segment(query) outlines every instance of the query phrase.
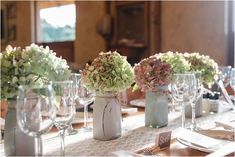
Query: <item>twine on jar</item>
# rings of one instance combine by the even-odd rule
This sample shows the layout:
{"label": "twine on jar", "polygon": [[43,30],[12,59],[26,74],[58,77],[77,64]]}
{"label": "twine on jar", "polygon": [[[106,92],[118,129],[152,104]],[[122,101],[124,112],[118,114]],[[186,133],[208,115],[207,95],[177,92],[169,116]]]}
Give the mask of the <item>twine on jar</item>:
{"label": "twine on jar", "polygon": [[[117,101],[120,105],[120,114],[123,122],[123,119],[121,111],[121,106],[122,102],[119,100],[117,92],[116,94],[112,94],[111,96],[111,94],[108,96],[94,96],[98,98],[102,98],[107,99],[105,98],[112,99],[116,99]],[[106,108],[109,103],[107,104],[106,104],[105,108]]]}

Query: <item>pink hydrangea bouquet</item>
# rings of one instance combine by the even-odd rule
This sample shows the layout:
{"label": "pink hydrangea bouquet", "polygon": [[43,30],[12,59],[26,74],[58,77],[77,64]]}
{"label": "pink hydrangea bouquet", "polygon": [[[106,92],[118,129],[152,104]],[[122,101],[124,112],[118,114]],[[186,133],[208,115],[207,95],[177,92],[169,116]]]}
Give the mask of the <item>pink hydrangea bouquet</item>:
{"label": "pink hydrangea bouquet", "polygon": [[149,57],[144,59],[134,66],[135,80],[135,81],[137,85],[141,90],[142,91],[157,91],[160,86],[168,85],[170,83],[173,71],[172,70],[171,65],[164,61],[162,61],[155,56],[151,56]]}

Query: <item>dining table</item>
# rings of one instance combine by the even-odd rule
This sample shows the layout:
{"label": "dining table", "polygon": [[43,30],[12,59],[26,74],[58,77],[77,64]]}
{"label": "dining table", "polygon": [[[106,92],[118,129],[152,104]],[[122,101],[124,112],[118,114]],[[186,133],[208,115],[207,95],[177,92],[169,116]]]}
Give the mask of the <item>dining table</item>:
{"label": "dining table", "polygon": [[[172,131],[171,142],[170,146],[163,150],[158,150],[157,156],[206,156],[208,153],[197,150],[184,145],[177,141],[174,137],[175,132],[181,125],[181,112],[174,111],[170,111],[168,115],[168,122],[167,126],[161,128],[157,128],[145,127],[145,116],[143,107],[137,107],[136,112],[124,113],[122,117],[121,123],[122,127],[122,134],[119,138],[112,140],[106,141],[102,141],[94,139],[92,131],[83,132],[79,130],[82,126],[82,122],[80,123],[78,122],[73,124],[73,127],[78,129],[78,134],[72,135],[67,135],[65,138],[65,156],[116,156],[118,155],[113,153],[122,150],[136,153],[146,148],[155,146],[156,135],[161,132],[168,131]],[[234,110],[223,105],[225,109],[218,112],[205,112],[204,110],[202,116],[196,119],[197,123],[200,128],[207,129],[211,129],[216,127],[215,121],[230,121],[235,118],[235,114]],[[43,142],[43,155],[48,156],[60,156],[60,140],[58,132],[54,127],[50,132],[47,133],[42,136]],[[4,146],[3,141],[0,145],[0,155],[4,157]],[[191,121],[191,118],[186,118],[186,127],[190,125]],[[128,105],[127,107],[136,108],[136,107]],[[82,116],[83,112],[76,113]],[[92,126],[92,121],[88,124]],[[92,113],[89,114],[92,116]]]}

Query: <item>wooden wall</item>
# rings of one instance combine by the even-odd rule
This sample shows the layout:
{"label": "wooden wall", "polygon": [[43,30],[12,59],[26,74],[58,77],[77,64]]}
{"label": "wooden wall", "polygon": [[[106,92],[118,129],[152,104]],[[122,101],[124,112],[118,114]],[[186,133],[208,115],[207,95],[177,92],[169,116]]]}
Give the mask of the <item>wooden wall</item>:
{"label": "wooden wall", "polygon": [[227,50],[227,39],[225,19],[225,2],[221,1],[213,2],[208,1],[190,2],[174,2],[166,1],[162,3],[162,23],[161,27],[162,31],[162,51],[166,51],[170,50],[175,51],[186,51],[191,52],[196,51],[201,52],[210,56],[214,59],[221,65],[226,65],[228,61],[227,60],[228,53]]}
{"label": "wooden wall", "polygon": [[75,51],[75,60],[78,65],[82,65],[88,62],[88,61],[92,61],[95,57],[97,57],[99,52],[104,51],[106,51],[106,43],[104,39],[96,32],[96,26],[97,22],[105,13],[105,2],[100,1],[90,2],[80,1],[82,2],[76,2],[77,16],[76,32]]}
{"label": "wooden wall", "polygon": [[34,29],[33,25],[34,7],[33,2],[27,1],[2,1],[1,4],[1,8],[6,16],[4,16],[5,20],[2,21],[5,27],[6,36],[5,36],[4,40],[1,40],[1,51],[9,44],[13,46],[19,46],[23,47],[30,44],[35,41],[34,40]]}
{"label": "wooden wall", "polygon": [[[162,51],[190,51],[188,52],[198,51],[208,55],[215,59],[219,64],[224,65],[228,64],[227,59],[227,37],[225,31],[224,18],[225,6],[226,2],[221,1],[215,2],[204,1],[194,2],[161,1],[161,39],[160,43]],[[92,60],[97,56],[100,51],[106,51],[106,42],[96,31],[96,23],[105,13],[105,2],[99,1],[86,2],[84,1],[76,1],[77,13],[77,18],[76,39],[74,43],[74,60],[77,64],[82,65],[88,61]],[[34,42],[34,31],[33,27],[34,19],[32,18],[34,15],[32,2],[28,1],[16,1],[18,2],[13,2],[16,6],[15,14],[18,16],[14,19],[9,19],[9,24],[16,24],[16,39],[8,42],[7,43],[16,46],[24,46]],[[5,48],[6,43],[3,39],[1,42],[1,50]],[[13,3],[4,1],[2,4],[1,8],[5,8],[7,3]],[[151,55],[154,52],[150,52]],[[153,43],[151,43],[153,48]]]}

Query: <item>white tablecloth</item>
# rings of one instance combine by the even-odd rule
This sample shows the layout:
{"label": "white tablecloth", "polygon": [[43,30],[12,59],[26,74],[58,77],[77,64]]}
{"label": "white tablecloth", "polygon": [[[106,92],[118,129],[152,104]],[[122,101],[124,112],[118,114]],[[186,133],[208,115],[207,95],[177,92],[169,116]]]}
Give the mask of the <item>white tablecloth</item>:
{"label": "white tablecloth", "polygon": [[[79,155],[88,156],[106,156],[113,155],[112,152],[119,150],[124,150],[135,151],[154,143],[156,133],[167,130],[174,130],[180,126],[181,122],[181,115],[178,113],[169,113],[169,122],[167,127],[157,129],[146,127],[144,127],[144,114],[128,117],[123,119],[122,124],[122,136],[117,139],[109,141],[100,141],[93,139],[93,135],[92,132],[82,133],[75,135],[66,136],[65,140],[66,146],[66,155],[71,156],[81,156]],[[219,114],[213,114],[205,115],[199,118],[197,118],[197,122],[199,126],[206,129],[215,126],[214,121],[219,120],[230,121],[235,119],[235,111],[227,111]],[[57,132],[52,134],[48,134],[43,137],[43,151],[44,155],[53,155],[51,156],[59,155],[60,151],[60,139]],[[4,155],[3,143],[0,146],[0,156]],[[186,119],[186,126],[190,126],[191,119]]]}

